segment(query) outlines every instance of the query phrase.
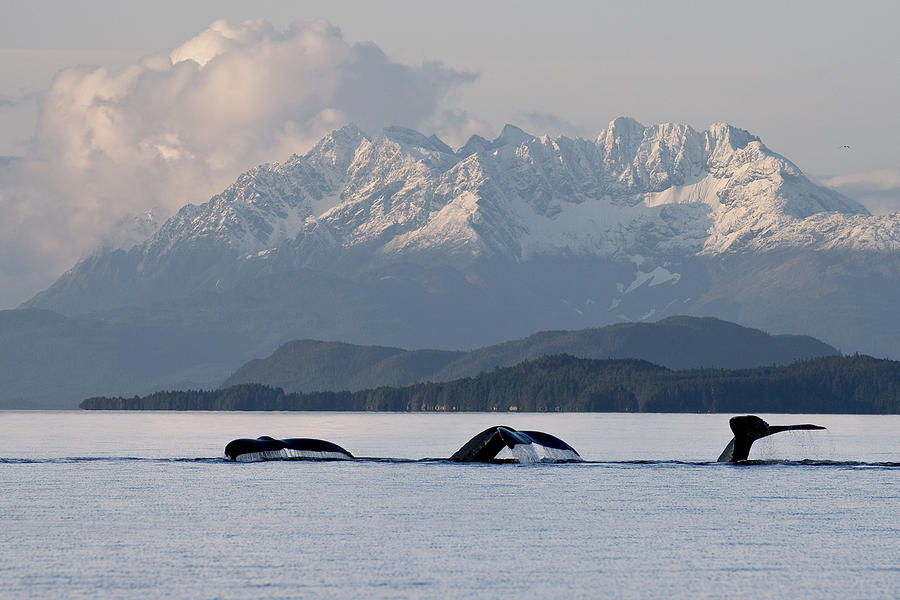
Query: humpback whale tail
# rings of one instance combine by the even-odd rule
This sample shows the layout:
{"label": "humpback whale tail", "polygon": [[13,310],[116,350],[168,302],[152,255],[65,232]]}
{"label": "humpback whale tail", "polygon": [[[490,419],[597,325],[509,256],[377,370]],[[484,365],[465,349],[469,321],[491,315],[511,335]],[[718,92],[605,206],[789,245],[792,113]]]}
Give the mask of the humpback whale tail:
{"label": "humpback whale tail", "polygon": [[510,427],[502,426],[493,426],[476,435],[449,458],[453,462],[491,462],[505,448],[509,448],[519,462],[537,462],[544,459],[556,461],[582,461],[580,455],[564,441],[544,432],[532,431],[518,431]]}
{"label": "humpback whale tail", "polygon": [[239,439],[229,442],[225,448],[225,457],[238,462],[250,462],[267,460],[290,459],[349,460],[354,458],[352,454],[343,448],[335,444],[324,440],[305,438],[295,438],[278,440],[268,436],[263,436],[256,439]]}
{"label": "humpback whale tail", "polygon": [[734,437],[724,450],[718,459],[718,462],[735,462],[747,460],[753,442],[761,438],[784,431],[793,430],[820,430],[826,428],[821,426],[809,424],[789,425],[784,426],[770,425],[758,416],[752,415],[732,417],[729,422],[730,427],[734,433]]}

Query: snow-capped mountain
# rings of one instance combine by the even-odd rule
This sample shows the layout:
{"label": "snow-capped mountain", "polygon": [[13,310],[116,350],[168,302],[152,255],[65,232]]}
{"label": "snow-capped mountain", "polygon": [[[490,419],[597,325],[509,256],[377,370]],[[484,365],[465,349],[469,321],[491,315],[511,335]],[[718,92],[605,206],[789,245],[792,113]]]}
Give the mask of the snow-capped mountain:
{"label": "snow-capped mountain", "polygon": [[[708,314],[779,332],[810,333],[846,349],[866,349],[858,321],[884,319],[875,306],[854,301],[898,288],[895,254],[900,247],[900,214],[874,218],[856,201],[809,181],[796,166],[744,130],[718,123],[701,132],[682,124],[645,125],[619,117],[594,139],[536,137],[508,124],[492,142],[476,135],[455,152],[437,137],[393,126],[372,137],[351,124],[326,136],[305,155],[253,168],[206,204],[185,206],[150,238],[126,251],[102,251],[81,262],[27,305],[70,313],[111,310],[151,313],[163,304],[192,323],[211,301],[219,307],[219,320],[268,313],[278,333],[295,337],[354,336],[346,341],[442,346],[474,346],[550,327],[590,326],[683,313]],[[313,318],[305,311],[294,322],[280,302],[251,295],[264,289],[285,291],[285,284],[313,305],[342,286],[357,297]],[[434,321],[445,321],[457,337],[441,340]],[[878,341],[868,351],[888,348]],[[307,281],[314,273],[319,291]]]}

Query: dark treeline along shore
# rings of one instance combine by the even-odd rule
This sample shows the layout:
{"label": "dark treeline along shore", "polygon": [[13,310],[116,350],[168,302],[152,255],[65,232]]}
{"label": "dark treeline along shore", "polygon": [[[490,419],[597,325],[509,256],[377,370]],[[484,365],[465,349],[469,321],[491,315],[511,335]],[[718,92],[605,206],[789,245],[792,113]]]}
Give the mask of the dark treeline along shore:
{"label": "dark treeline along shore", "polygon": [[777,366],[742,369],[704,369],[672,370],[641,360],[592,360],[557,354],[449,382],[416,384],[405,387],[384,387],[353,392],[285,393],[282,389],[258,384],[242,384],[218,390],[164,391],[141,397],[121,398],[95,397],[82,401],[80,408],[92,410],[239,410],[442,411],[625,412],[735,412],[871,414],[900,414],[900,362],[860,355],[823,357]]}

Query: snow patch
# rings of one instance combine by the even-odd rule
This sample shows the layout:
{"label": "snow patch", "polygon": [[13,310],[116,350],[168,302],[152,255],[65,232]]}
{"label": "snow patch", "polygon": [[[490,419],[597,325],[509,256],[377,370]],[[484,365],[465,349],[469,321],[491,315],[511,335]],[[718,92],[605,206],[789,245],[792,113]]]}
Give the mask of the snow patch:
{"label": "snow patch", "polygon": [[649,281],[649,287],[653,287],[668,282],[677,283],[682,276],[678,273],[673,273],[662,267],[656,267],[654,270],[646,273],[639,270],[635,273],[635,278],[631,284],[622,293],[627,294],[637,289]]}

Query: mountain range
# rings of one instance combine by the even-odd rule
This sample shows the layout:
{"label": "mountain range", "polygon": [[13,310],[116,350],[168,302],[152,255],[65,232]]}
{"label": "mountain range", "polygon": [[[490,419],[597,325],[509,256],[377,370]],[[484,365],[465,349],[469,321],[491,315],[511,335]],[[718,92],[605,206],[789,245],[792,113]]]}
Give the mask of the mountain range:
{"label": "mountain range", "polygon": [[232,345],[231,356],[221,358],[221,348],[193,357],[204,369],[181,368],[178,378],[214,385],[209,365],[216,364],[221,379],[241,363],[297,338],[406,348],[473,349],[547,330],[575,330],[631,321],[651,321],[673,315],[711,316],[771,332],[812,335],[844,351],[900,358],[900,320],[895,309],[899,288],[900,213],[873,217],[858,202],[809,180],[800,169],[747,131],[722,123],[701,131],[684,124],[645,125],[619,117],[594,139],[535,136],[509,125],[493,141],[475,136],[455,151],[436,137],[394,126],[372,136],[351,125],[328,134],[306,154],[251,169],[208,202],[186,205],[143,242],[127,249],[103,249],[81,261],[22,307],[144,331],[191,330],[199,346],[226,337]]}

